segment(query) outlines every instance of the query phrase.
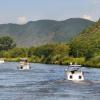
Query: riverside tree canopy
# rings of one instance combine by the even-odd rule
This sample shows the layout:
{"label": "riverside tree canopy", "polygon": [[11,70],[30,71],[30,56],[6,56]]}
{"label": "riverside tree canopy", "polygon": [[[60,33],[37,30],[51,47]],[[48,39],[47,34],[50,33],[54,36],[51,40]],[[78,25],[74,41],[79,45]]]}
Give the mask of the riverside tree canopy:
{"label": "riverside tree canopy", "polygon": [[2,36],[4,37],[0,37],[0,50],[8,50],[13,48],[17,45],[16,44],[12,38],[8,36]]}

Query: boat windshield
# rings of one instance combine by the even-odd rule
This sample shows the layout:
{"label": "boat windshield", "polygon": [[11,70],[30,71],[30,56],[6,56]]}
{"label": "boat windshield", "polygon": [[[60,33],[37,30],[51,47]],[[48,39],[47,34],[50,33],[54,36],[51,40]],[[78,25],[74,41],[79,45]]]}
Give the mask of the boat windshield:
{"label": "boat windshield", "polygon": [[68,71],[80,71],[81,69],[81,65],[69,65],[68,67]]}

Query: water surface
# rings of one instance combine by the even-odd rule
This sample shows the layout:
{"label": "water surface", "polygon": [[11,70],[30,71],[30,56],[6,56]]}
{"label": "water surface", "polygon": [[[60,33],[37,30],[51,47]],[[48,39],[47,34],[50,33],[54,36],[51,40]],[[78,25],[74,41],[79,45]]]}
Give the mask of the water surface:
{"label": "water surface", "polygon": [[3,64],[0,64],[0,100],[100,100],[100,69],[90,68],[92,69],[86,68],[82,68],[84,72],[85,80],[86,81],[80,82],[74,82],[66,80],[66,77],[64,73],[64,68],[65,70],[66,66],[55,65],[37,64],[32,64],[31,62],[31,70],[23,71],[17,70],[17,67],[18,63],[11,63],[7,62]]}

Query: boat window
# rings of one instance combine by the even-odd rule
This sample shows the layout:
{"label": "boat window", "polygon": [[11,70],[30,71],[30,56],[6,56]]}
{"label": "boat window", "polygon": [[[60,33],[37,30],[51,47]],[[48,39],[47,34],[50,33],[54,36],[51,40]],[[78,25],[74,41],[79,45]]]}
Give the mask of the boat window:
{"label": "boat window", "polygon": [[70,79],[72,79],[72,75],[70,75]]}
{"label": "boat window", "polygon": [[72,74],[76,73],[74,72],[76,71],[71,71]]}
{"label": "boat window", "polygon": [[80,79],[83,77],[79,76],[79,80]]}
{"label": "boat window", "polygon": [[21,69],[23,69],[22,65],[20,68]]}

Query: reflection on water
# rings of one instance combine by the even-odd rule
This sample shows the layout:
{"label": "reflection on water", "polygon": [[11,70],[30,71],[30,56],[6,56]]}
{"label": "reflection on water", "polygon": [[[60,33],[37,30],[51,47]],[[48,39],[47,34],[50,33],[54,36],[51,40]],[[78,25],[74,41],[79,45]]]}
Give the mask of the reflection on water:
{"label": "reflection on water", "polygon": [[69,81],[65,79],[64,70],[66,67],[67,66],[54,65],[36,64],[31,64],[31,70],[23,71],[21,71],[17,70],[17,64],[19,63],[7,63],[3,64],[0,64],[0,100],[100,100],[100,69],[93,69],[83,68],[84,73],[85,77],[85,81],[79,82],[75,82]]}

